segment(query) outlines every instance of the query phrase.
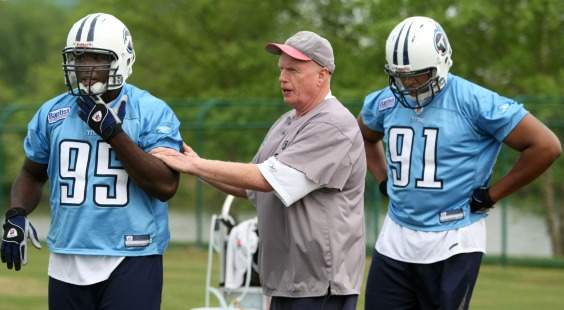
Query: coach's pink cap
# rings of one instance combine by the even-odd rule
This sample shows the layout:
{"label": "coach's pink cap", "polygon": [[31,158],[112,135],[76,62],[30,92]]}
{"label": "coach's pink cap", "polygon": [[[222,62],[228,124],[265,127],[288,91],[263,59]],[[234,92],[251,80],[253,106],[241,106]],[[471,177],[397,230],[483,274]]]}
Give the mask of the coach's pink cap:
{"label": "coach's pink cap", "polygon": [[301,52],[297,49],[289,45],[285,44],[273,43],[269,43],[266,48],[268,52],[275,54],[281,54],[282,52],[290,56],[295,59],[306,61],[308,61],[312,60],[311,58]]}
{"label": "coach's pink cap", "polygon": [[270,53],[279,55],[284,53],[295,59],[306,61],[312,60],[321,66],[327,68],[332,74],[335,69],[333,50],[328,40],[313,32],[307,31],[301,31],[288,38],[284,44],[276,43],[268,43],[265,48]]}

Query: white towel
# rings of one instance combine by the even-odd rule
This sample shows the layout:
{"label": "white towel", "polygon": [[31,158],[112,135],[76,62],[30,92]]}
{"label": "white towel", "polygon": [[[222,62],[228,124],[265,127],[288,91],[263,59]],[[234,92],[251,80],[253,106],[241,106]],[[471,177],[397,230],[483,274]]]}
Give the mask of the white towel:
{"label": "white towel", "polygon": [[225,287],[229,289],[233,289],[241,287],[244,283],[245,279],[245,273],[249,265],[252,264],[253,255],[256,251],[258,246],[258,236],[256,232],[257,228],[257,218],[255,218],[242,222],[234,227],[231,231],[228,239],[226,255],[226,262]]}

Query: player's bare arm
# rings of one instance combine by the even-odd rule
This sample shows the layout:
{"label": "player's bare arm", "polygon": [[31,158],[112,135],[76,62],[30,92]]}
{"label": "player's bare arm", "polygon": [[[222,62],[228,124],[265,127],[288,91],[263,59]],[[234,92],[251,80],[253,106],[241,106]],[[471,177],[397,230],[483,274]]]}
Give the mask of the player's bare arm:
{"label": "player's bare arm", "polygon": [[175,194],[179,183],[179,174],[165,165],[162,161],[145,152],[136,145],[126,134],[122,132],[116,135],[111,139],[108,142],[116,153],[124,168],[135,183],[148,193],[162,201],[167,201]]}
{"label": "player's bare arm", "polygon": [[[237,197],[242,198],[247,198],[247,194],[245,189],[240,187],[232,186],[219,182],[215,182],[211,180],[200,177],[200,179],[218,190],[227,194],[230,194]],[[182,155],[194,157],[199,157],[199,155],[189,146],[185,143],[183,143],[183,148]],[[159,152],[159,150],[155,150],[155,153]]]}
{"label": "player's bare arm", "polygon": [[26,210],[26,214],[31,213],[37,206],[40,200],[43,186],[48,179],[47,170],[47,165],[40,164],[27,159],[25,159],[24,163],[19,175],[18,175],[13,184],[11,190],[11,199],[10,208],[21,208]]}
{"label": "player's bare arm", "polygon": [[220,190],[235,190],[234,194],[238,196],[244,195],[242,189],[247,189],[265,192],[272,191],[272,188],[260,172],[256,164],[238,163],[204,159],[187,153],[181,153],[170,149],[162,148],[157,148],[151,152],[155,156],[163,161],[174,170],[195,175],[201,177],[214,186],[218,185]]}
{"label": "player's bare arm", "polygon": [[519,158],[508,174],[491,187],[489,193],[493,201],[497,201],[509,195],[529,183],[546,170],[562,153],[561,143],[557,137],[552,131],[530,114],[521,121],[505,139],[504,143],[521,153]]}
{"label": "player's bare arm", "polygon": [[365,148],[367,160],[367,167],[371,174],[375,177],[378,182],[384,181],[387,177],[385,158],[383,145],[381,141],[384,135],[383,133],[374,131],[370,129],[365,125],[360,116],[357,119],[363,137]]}
{"label": "player's bare arm", "polygon": [[198,175],[207,180],[241,188],[266,192],[272,191],[272,187],[270,185],[261,173],[257,165],[248,163],[239,163],[205,159],[201,158],[192,159],[194,170],[194,174]]}
{"label": "player's bare arm", "polygon": [[245,189],[239,187],[233,186],[219,182],[217,182],[203,178],[199,178],[201,179],[208,184],[212,186],[218,190],[224,193],[233,195],[234,196],[241,198],[247,198],[247,194],[245,190]]}

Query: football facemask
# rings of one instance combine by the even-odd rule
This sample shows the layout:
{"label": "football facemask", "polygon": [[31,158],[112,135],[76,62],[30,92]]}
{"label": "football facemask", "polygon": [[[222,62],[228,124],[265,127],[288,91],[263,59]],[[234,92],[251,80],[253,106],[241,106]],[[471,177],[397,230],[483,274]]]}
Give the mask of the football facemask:
{"label": "football facemask", "polygon": [[64,50],[63,57],[64,61],[63,68],[65,75],[65,81],[69,88],[69,91],[74,95],[90,95],[92,96],[104,94],[108,89],[114,89],[120,87],[120,82],[121,78],[117,75],[116,69],[112,69],[112,63],[115,62],[115,58],[110,51],[96,51],[76,49]]}
{"label": "football facemask", "polygon": [[[415,72],[405,72],[407,73],[393,72],[386,67],[385,70],[389,77],[389,82],[390,88],[395,97],[404,107],[412,109],[419,109],[429,104],[440,89],[438,78],[436,75],[436,70],[433,68],[420,70]],[[418,80],[423,82],[414,82],[406,83],[405,80]]]}

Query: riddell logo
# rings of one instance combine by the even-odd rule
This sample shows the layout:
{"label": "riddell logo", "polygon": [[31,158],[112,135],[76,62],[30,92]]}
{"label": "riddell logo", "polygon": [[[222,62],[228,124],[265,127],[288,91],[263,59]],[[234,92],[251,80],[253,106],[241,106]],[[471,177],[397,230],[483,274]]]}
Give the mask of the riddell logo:
{"label": "riddell logo", "polygon": [[100,122],[102,119],[102,115],[101,111],[97,111],[91,118],[92,120],[96,122]]}
{"label": "riddell logo", "polygon": [[75,47],[80,48],[89,48],[93,46],[92,42],[75,42]]}
{"label": "riddell logo", "polygon": [[11,228],[8,232],[7,234],[7,238],[13,238],[18,236],[18,233],[16,229],[15,228]]}

